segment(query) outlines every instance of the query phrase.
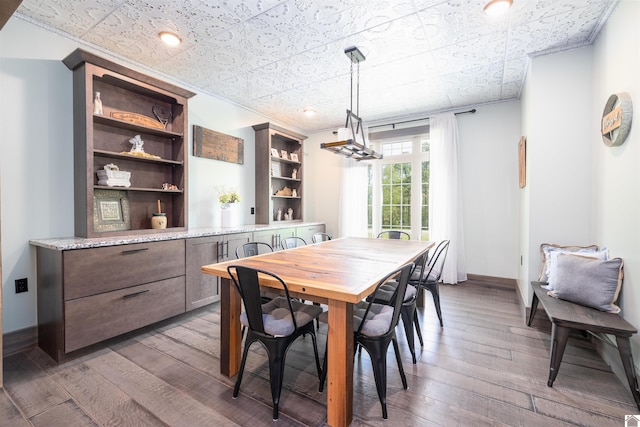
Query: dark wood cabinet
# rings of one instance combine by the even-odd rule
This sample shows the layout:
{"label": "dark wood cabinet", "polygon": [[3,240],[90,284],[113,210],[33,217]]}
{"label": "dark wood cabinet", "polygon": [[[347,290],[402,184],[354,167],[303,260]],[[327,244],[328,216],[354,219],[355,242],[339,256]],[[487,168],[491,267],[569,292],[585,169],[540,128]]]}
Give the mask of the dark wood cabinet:
{"label": "dark wood cabinet", "polygon": [[[96,237],[159,232],[151,228],[151,216],[158,211],[158,201],[167,217],[167,231],[178,231],[187,229],[187,208],[188,100],[194,93],[126,68],[79,49],[64,59],[65,65],[73,71],[75,203],[75,235],[81,237]],[[122,171],[130,172],[130,187],[100,185],[97,172],[113,162]],[[144,152],[154,158],[128,154],[133,146],[130,142],[137,134],[142,139]],[[94,99],[98,91],[102,102],[102,114],[94,114]],[[165,183],[176,187],[163,188]],[[166,120],[166,125],[161,124],[160,118]]]}
{"label": "dark wood cabinet", "polygon": [[235,251],[237,247],[252,240],[252,233],[239,233],[233,234],[204,237],[186,239],[186,307],[187,311],[215,302],[219,301],[219,277],[204,274],[200,271],[202,266],[236,258]]}
{"label": "dark wood cabinet", "polygon": [[57,250],[37,247],[38,319],[38,334],[39,346],[58,362],[68,353],[104,340],[185,312],[185,239],[175,240],[72,250]]}
{"label": "dark wood cabinet", "polygon": [[[303,142],[306,136],[283,128],[270,123],[265,123],[253,126],[255,133],[255,160],[256,164],[255,185],[256,223],[263,224],[271,224],[282,221],[299,222],[303,220],[303,175],[304,171],[303,162]],[[295,194],[276,194],[284,189],[295,190]],[[292,208],[292,218],[284,219],[286,215]],[[280,218],[277,217],[280,210]],[[286,158],[282,157],[285,152]]]}

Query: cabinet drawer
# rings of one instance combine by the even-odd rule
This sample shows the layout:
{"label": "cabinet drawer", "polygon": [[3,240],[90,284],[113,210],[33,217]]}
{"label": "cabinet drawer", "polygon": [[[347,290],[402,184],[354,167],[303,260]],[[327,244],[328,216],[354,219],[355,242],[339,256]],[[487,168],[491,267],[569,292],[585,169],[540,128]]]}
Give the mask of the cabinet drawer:
{"label": "cabinet drawer", "polygon": [[165,280],[65,302],[65,344],[64,351],[67,353],[179,314],[185,312],[185,276],[181,276]]}
{"label": "cabinet drawer", "polygon": [[64,300],[68,301],[74,299],[125,288],[141,284],[183,275],[185,274],[185,245],[184,240],[165,241],[66,251],[64,253]]}

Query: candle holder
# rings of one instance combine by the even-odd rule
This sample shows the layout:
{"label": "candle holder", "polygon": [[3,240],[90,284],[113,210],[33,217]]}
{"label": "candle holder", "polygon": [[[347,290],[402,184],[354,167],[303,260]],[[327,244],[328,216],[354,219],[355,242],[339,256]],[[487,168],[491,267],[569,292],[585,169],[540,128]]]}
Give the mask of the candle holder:
{"label": "candle holder", "polygon": [[167,220],[166,213],[153,213],[153,215],[151,219],[151,225],[152,229],[166,229],[167,225]]}

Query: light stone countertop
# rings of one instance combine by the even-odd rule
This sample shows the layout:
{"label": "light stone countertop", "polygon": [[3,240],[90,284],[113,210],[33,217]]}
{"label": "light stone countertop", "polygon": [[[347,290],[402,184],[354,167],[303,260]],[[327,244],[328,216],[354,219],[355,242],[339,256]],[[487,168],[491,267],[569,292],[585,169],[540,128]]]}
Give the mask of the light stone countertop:
{"label": "light stone countertop", "polygon": [[295,227],[321,225],[325,223],[322,222],[283,222],[280,224],[264,224],[246,225],[230,228],[215,227],[209,228],[196,228],[178,232],[162,232],[136,235],[98,238],[84,238],[78,237],[33,239],[29,241],[30,245],[56,250],[69,250],[113,246],[129,244],[192,238],[260,231]]}

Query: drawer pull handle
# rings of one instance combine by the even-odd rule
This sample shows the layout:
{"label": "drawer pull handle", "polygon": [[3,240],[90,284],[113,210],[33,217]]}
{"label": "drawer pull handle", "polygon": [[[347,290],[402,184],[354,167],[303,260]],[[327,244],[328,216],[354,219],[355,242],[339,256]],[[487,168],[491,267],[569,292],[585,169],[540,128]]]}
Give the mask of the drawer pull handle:
{"label": "drawer pull handle", "polygon": [[128,294],[125,295],[121,298],[125,299],[134,297],[140,295],[144,293],[149,292],[149,289],[145,289],[147,290],[144,290]]}
{"label": "drawer pull handle", "polygon": [[134,254],[136,253],[149,250],[149,248],[139,248],[137,249],[126,250],[122,251],[123,256],[124,255]]}

